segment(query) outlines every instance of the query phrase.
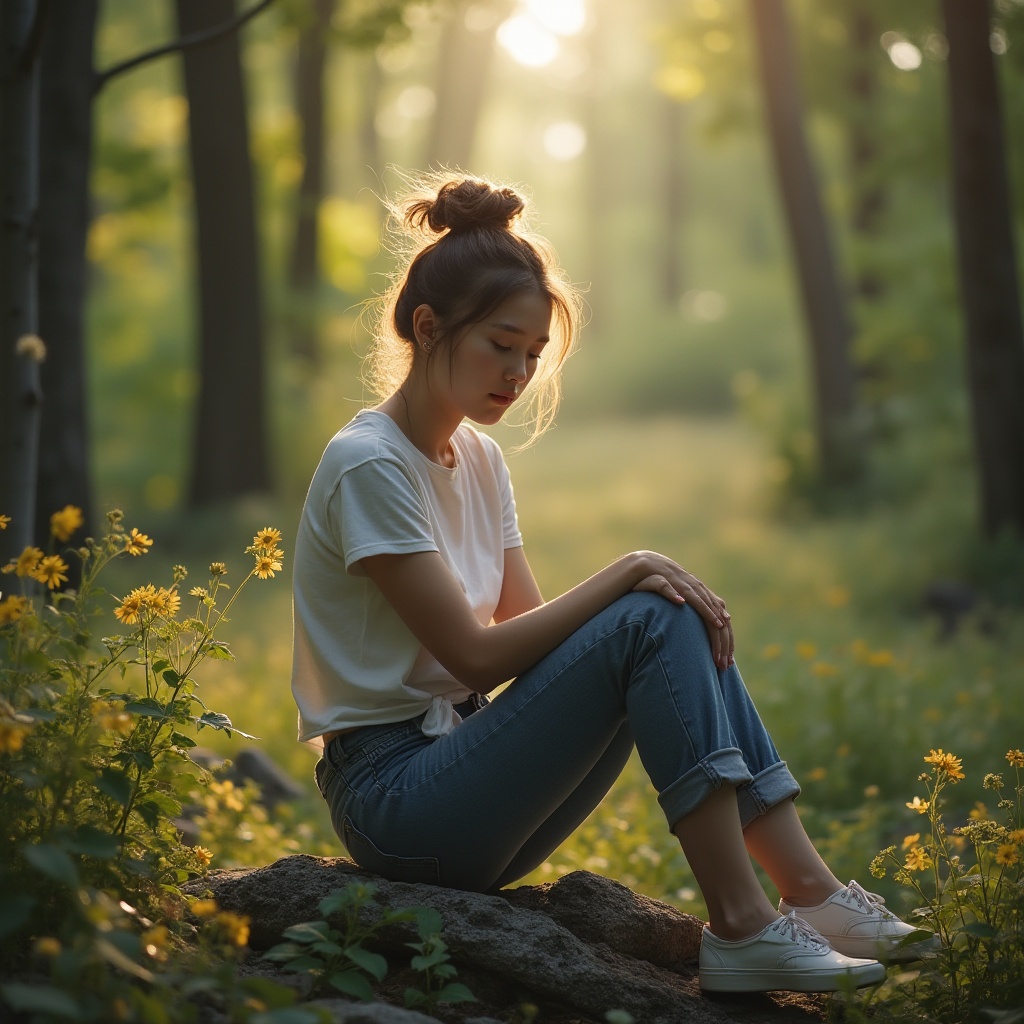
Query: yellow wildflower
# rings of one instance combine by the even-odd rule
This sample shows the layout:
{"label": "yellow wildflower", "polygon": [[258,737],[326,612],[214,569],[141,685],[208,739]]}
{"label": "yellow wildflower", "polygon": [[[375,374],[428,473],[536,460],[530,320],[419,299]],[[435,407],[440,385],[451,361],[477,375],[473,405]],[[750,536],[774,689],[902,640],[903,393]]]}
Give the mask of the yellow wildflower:
{"label": "yellow wildflower", "polygon": [[258,531],[254,537],[253,544],[254,548],[269,549],[274,549],[281,543],[282,537],[281,532],[275,528],[267,527]]}
{"label": "yellow wildflower", "polygon": [[220,926],[227,939],[232,944],[241,947],[248,943],[250,931],[250,925],[249,918],[236,914],[230,911],[221,911],[214,919],[215,923]]}
{"label": "yellow wildflower", "polygon": [[838,676],[841,670],[837,666],[829,662],[821,661],[816,661],[811,667],[812,674],[819,678],[826,678]]}
{"label": "yellow wildflower", "polygon": [[1012,866],[1018,863],[1019,859],[1019,853],[1017,847],[1012,844],[1000,844],[995,855],[996,863],[1002,866]]}
{"label": "yellow wildflower", "polygon": [[0,530],[5,530],[12,520],[9,516],[4,515],[0,515]]}
{"label": "yellow wildflower", "polygon": [[960,758],[939,748],[938,750],[931,749],[929,755],[923,758],[925,762],[933,765],[937,772],[947,775],[952,782],[956,782],[965,778],[962,768],[962,762]]}
{"label": "yellow wildflower", "polygon": [[876,784],[871,784],[864,788],[864,796],[869,799],[878,797],[880,794],[880,787]]}
{"label": "yellow wildflower", "polygon": [[830,607],[835,608],[845,607],[849,603],[851,594],[847,587],[834,585],[827,589],[824,596],[826,604]]}
{"label": "yellow wildflower", "polygon": [[1021,845],[1024,844],[1024,829],[1017,829],[1009,832],[1008,837],[1011,842],[1017,845]]}
{"label": "yellow wildflower", "polygon": [[1013,766],[1019,768],[1024,768],[1024,753],[1019,749],[1015,749],[1007,752],[1006,757],[1007,761]]}
{"label": "yellow wildflower", "polygon": [[23,334],[17,340],[15,346],[15,354],[20,357],[26,357],[37,363],[45,362],[47,352],[45,343],[37,334]]}
{"label": "yellow wildflower", "polygon": [[202,599],[209,596],[207,589],[205,587],[195,586],[189,592],[190,596]]}
{"label": "yellow wildflower", "polygon": [[68,578],[67,573],[69,567],[59,555],[50,555],[44,557],[40,560],[31,574],[32,578],[46,584],[49,590],[53,590],[59,587],[62,582],[66,582]]}
{"label": "yellow wildflower", "polygon": [[821,766],[811,769],[806,776],[809,781],[822,781],[827,777],[828,771],[826,767]]}
{"label": "yellow wildflower", "polygon": [[139,532],[138,529],[133,527],[130,534],[125,537],[125,551],[132,556],[139,556],[147,553],[153,542],[148,536]]}
{"label": "yellow wildflower", "polygon": [[920,846],[913,846],[907,853],[904,866],[907,871],[924,871],[933,866],[932,860],[925,849]]}
{"label": "yellow wildflower", "polygon": [[54,937],[39,937],[34,944],[34,951],[39,955],[49,957],[57,956],[61,951],[62,947],[60,941]]}
{"label": "yellow wildflower", "polygon": [[29,731],[29,728],[19,723],[7,721],[0,721],[0,754],[17,753],[23,746],[25,737]]}
{"label": "yellow wildflower", "polygon": [[212,852],[208,849],[202,846],[197,846],[192,849],[197,861],[203,866],[206,867],[212,862],[213,856]]}
{"label": "yellow wildflower", "polygon": [[130,732],[134,724],[132,715],[117,707],[104,701],[98,701],[93,705],[92,712],[94,722],[100,729],[125,735]]}
{"label": "yellow wildflower", "polygon": [[817,647],[812,643],[806,641],[802,641],[796,644],[796,651],[799,656],[806,660],[811,660],[817,655]]}
{"label": "yellow wildflower", "polygon": [[191,904],[191,910],[194,915],[199,918],[211,917],[218,912],[218,906],[215,900],[211,899],[200,899]]}
{"label": "yellow wildflower", "polygon": [[227,568],[224,562],[212,562],[209,567],[209,571],[211,575],[217,577],[227,575]]}
{"label": "yellow wildflower", "polygon": [[33,575],[40,561],[43,557],[43,553],[41,549],[31,546],[24,549],[15,564],[14,571],[20,577],[27,577]]}
{"label": "yellow wildflower", "polygon": [[161,587],[155,591],[149,602],[149,606],[155,614],[168,618],[173,618],[180,609],[180,597],[176,590],[171,590]]}
{"label": "yellow wildflower", "polygon": [[894,660],[894,656],[891,650],[883,649],[884,650],[873,651],[868,654],[866,659],[868,665],[875,667],[883,667],[891,665]]}
{"label": "yellow wildflower", "polygon": [[168,928],[163,925],[156,925],[146,930],[140,937],[143,948],[147,955],[156,959],[165,960],[169,936]]}
{"label": "yellow wildflower", "polygon": [[906,803],[906,806],[920,814],[927,813],[930,805],[929,801],[922,800],[919,796],[915,796],[912,801]]}
{"label": "yellow wildflower", "polygon": [[767,660],[773,660],[779,658],[782,652],[782,646],[778,643],[772,643],[765,646],[760,655]]}
{"label": "yellow wildflower", "polygon": [[143,607],[142,600],[138,590],[132,590],[122,601],[119,607],[115,609],[114,614],[117,619],[126,625],[133,625],[139,622]]}
{"label": "yellow wildflower", "polygon": [[979,801],[976,801],[968,816],[970,820],[979,821],[983,821],[988,820],[989,816],[988,810],[985,804]]}
{"label": "yellow wildflower", "polygon": [[909,835],[904,838],[902,845],[903,850],[918,844],[920,839],[920,833],[914,833],[916,834]]}
{"label": "yellow wildflower", "polygon": [[24,614],[28,604],[27,598],[19,595],[10,595],[0,603],[0,624],[10,623],[18,620]]}
{"label": "yellow wildflower", "polygon": [[987,789],[998,790],[1002,789],[1004,784],[1002,775],[998,773],[989,773],[984,776],[983,783],[983,788]]}
{"label": "yellow wildflower", "polygon": [[284,553],[279,550],[257,556],[255,567],[253,571],[259,578],[265,579],[274,577],[276,571],[281,571],[282,567],[281,559]]}
{"label": "yellow wildflower", "polygon": [[68,504],[61,510],[52,514],[50,518],[50,532],[58,542],[67,542],[74,533],[83,525],[84,521],[82,510],[75,506]]}

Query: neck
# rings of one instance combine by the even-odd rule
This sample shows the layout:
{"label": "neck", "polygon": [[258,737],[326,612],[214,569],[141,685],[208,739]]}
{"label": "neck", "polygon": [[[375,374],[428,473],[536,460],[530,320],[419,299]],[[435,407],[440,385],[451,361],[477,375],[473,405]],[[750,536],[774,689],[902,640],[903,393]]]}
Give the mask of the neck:
{"label": "neck", "polygon": [[429,459],[438,464],[450,468],[454,466],[454,451],[451,445],[451,438],[463,418],[452,414],[446,415],[423,389],[414,385],[408,380],[392,395],[377,408],[393,419],[411,443]]}

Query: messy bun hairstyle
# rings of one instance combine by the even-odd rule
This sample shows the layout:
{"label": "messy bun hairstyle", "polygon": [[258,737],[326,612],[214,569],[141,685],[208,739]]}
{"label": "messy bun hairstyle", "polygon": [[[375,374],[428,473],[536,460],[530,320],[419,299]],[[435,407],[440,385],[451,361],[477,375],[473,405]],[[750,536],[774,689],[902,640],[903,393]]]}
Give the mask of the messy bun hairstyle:
{"label": "messy bun hairstyle", "polygon": [[[392,247],[401,260],[387,292],[381,297],[374,346],[369,359],[368,383],[379,399],[384,400],[403,383],[415,359],[451,358],[467,327],[480,322],[509,297],[523,291],[537,291],[550,301],[552,316],[550,338],[537,371],[524,394],[520,419],[532,427],[528,443],[538,438],[553,420],[561,395],[560,370],[577,341],[581,319],[581,296],[565,278],[550,243],[524,227],[525,200],[515,191],[474,177],[453,178],[450,172],[406,182],[407,192],[390,204]],[[413,311],[424,303],[433,309],[440,333],[430,353],[417,352],[412,321]]]}

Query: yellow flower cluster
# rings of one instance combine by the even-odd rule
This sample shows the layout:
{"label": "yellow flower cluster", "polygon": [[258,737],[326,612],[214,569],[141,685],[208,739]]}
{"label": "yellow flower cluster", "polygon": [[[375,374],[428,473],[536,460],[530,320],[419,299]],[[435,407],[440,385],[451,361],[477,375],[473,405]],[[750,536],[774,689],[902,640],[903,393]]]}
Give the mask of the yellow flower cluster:
{"label": "yellow flower cluster", "polygon": [[93,703],[91,710],[93,721],[101,730],[115,732],[122,735],[128,734],[134,726],[134,719],[132,715],[124,711],[122,707],[102,700],[98,700]]}
{"label": "yellow flower cluster", "polygon": [[30,546],[25,548],[15,561],[9,563],[2,568],[4,573],[13,573],[19,577],[34,579],[47,585],[50,590],[55,589],[68,579],[67,573],[69,566],[59,555],[45,555],[39,547]]}
{"label": "yellow flower cluster", "polygon": [[946,753],[940,747],[938,750],[932,749],[928,755],[923,758],[925,762],[934,766],[937,773],[945,775],[952,782],[957,782],[965,778],[962,768],[962,760],[951,753]]}
{"label": "yellow flower cluster", "polygon": [[23,616],[28,607],[28,599],[19,595],[10,595],[0,602],[0,625],[15,622]]}
{"label": "yellow flower cluster", "polygon": [[275,528],[267,527],[258,531],[253,539],[253,544],[247,551],[255,556],[255,566],[252,573],[261,579],[273,578],[275,573],[282,570],[284,553],[278,546],[282,538],[280,531]]}
{"label": "yellow flower cluster", "polygon": [[1006,755],[1006,759],[1011,766],[1018,768],[1024,768],[1024,753],[1019,749],[1010,750]]}
{"label": "yellow flower cluster", "polygon": [[153,543],[153,540],[133,527],[130,534],[125,536],[124,540],[125,544],[125,551],[130,555],[134,557],[146,554]]}
{"label": "yellow flower cluster", "polygon": [[0,720],[0,754],[16,753],[22,748],[26,736],[30,730],[28,726],[17,722],[6,720]]}
{"label": "yellow flower cluster", "polygon": [[160,617],[170,619],[176,616],[180,607],[180,597],[175,587],[169,589],[148,584],[133,590],[121,600],[119,607],[115,609],[114,614],[117,619],[126,625],[134,625],[140,623],[143,619]]}

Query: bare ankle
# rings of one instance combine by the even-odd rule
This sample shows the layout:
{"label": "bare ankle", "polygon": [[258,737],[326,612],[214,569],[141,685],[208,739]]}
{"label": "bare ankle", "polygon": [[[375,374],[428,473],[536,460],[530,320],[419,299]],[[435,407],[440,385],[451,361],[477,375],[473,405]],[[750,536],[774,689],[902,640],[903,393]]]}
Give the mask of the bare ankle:
{"label": "bare ankle", "polygon": [[710,931],[717,937],[726,941],[738,941],[755,936],[779,917],[778,913],[768,905],[767,908],[730,908],[716,911],[709,922]]}

